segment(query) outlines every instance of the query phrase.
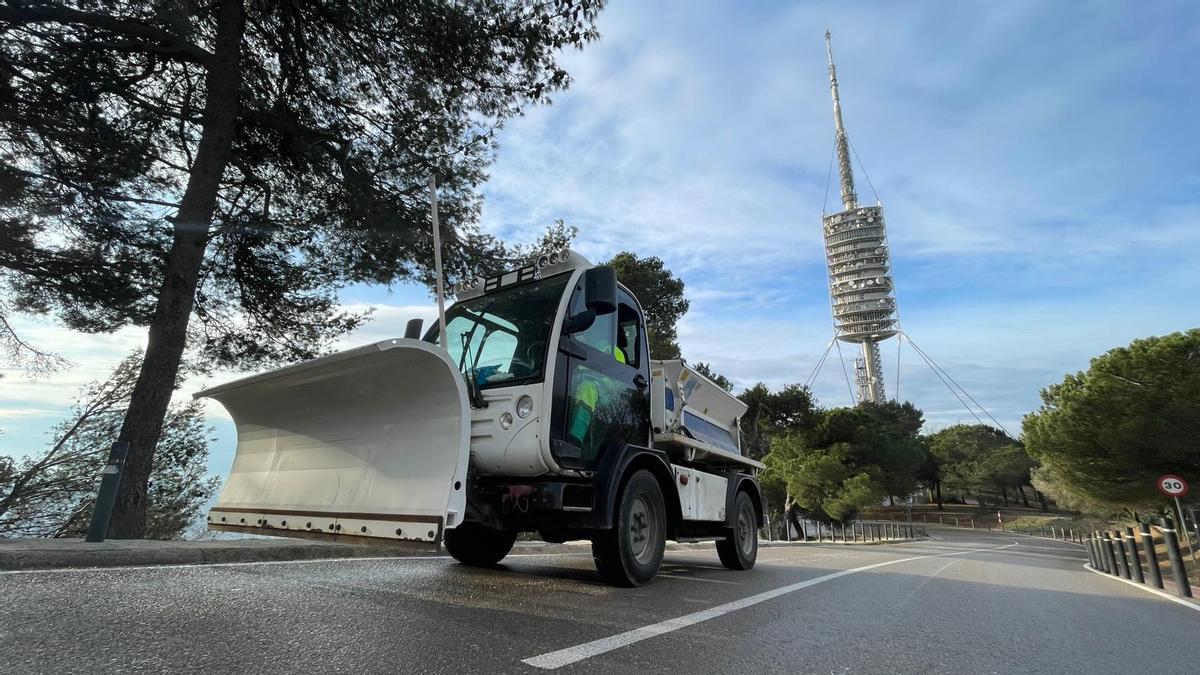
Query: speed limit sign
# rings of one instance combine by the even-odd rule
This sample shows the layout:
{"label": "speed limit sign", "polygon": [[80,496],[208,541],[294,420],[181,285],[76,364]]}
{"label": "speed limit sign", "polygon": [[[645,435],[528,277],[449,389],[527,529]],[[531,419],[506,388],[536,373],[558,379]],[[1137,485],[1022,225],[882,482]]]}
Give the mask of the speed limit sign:
{"label": "speed limit sign", "polygon": [[1182,478],[1175,475],[1164,475],[1158,479],[1157,484],[1159,491],[1165,495],[1173,497],[1179,497],[1187,495],[1189,490],[1189,484]]}

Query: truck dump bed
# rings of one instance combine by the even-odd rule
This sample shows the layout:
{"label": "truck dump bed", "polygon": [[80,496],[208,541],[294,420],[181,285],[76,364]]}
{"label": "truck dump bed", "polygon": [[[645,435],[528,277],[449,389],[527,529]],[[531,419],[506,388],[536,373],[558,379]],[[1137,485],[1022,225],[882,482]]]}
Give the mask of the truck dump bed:
{"label": "truck dump bed", "polygon": [[748,409],[744,403],[707,378],[689,367],[681,360],[651,361],[651,423],[653,427],[655,445],[682,456],[686,460],[718,465],[733,465],[762,469],[764,464],[743,455],[740,446],[740,419]]}

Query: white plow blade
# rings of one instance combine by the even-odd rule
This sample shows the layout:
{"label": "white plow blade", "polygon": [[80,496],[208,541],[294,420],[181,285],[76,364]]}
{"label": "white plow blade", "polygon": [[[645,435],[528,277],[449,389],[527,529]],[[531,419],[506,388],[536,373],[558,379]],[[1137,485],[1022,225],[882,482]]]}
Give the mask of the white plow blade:
{"label": "white plow blade", "polygon": [[226,408],[236,422],[238,438],[235,460],[216,507],[209,512],[209,525],[218,529],[273,528],[278,535],[318,533],[396,540],[440,541],[443,528],[458,525],[464,511],[469,444],[470,412],[463,378],[444,351],[434,345],[414,339],[388,340],[212,388],[194,395],[214,398]]}

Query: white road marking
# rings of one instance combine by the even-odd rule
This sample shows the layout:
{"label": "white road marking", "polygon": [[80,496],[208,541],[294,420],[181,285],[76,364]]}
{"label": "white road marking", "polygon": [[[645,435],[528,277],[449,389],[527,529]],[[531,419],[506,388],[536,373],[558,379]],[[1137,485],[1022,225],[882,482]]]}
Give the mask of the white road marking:
{"label": "white road marking", "polygon": [[948,563],[940,568],[932,574],[925,577],[901,602],[897,604],[895,609],[896,613],[908,605],[917,594],[931,581],[951,566],[962,562],[961,557]]}
{"label": "white road marking", "polygon": [[619,634],[521,660],[528,665],[544,669],[555,669],[609,652],[647,639],[675,631],[797,591],[839,578],[888,566],[929,558],[944,557],[1011,548],[1019,544],[1015,542],[1004,546],[965,550],[956,552],[917,556],[882,562],[836,572],[792,584],[672,619],[634,629]]}
{"label": "white road marking", "polygon": [[1120,581],[1183,606],[1196,611],[1200,611],[1200,604],[1177,597],[1158,589],[1119,577],[1114,576],[1096,569],[1085,563],[1083,567],[1106,578]]}
{"label": "white road marking", "polygon": [[668,573],[660,572],[655,576],[688,581],[693,581],[742,586],[743,584],[736,582],[698,577],[681,576]]}

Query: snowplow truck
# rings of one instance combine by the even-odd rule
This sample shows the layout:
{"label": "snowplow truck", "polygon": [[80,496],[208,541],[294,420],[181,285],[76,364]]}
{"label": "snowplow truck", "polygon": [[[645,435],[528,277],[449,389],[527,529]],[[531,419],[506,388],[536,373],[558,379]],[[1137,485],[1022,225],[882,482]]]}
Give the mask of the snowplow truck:
{"label": "snowplow truck", "polygon": [[655,578],[668,540],[714,542],[721,561],[728,568],[746,570],[754,566],[766,507],[756,476],[764,465],[742,454],[738,426],[746,405],[679,360],[650,360],[644,313],[638,299],[617,281],[613,268],[593,265],[575,252],[563,249],[520,269],[456,285],[456,301],[445,313],[445,336],[436,322],[422,338],[420,320],[410,321],[405,337],[386,340],[207,389],[194,395],[220,401],[235,421],[238,436],[235,460],[218,501],[207,516],[211,529],[368,542],[413,541],[442,546],[462,564],[494,566],[509,553],[519,532],[536,532],[547,542],[590,539],[596,566],[605,580],[622,586],[642,585]]}

